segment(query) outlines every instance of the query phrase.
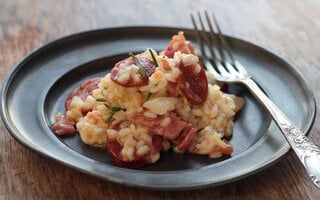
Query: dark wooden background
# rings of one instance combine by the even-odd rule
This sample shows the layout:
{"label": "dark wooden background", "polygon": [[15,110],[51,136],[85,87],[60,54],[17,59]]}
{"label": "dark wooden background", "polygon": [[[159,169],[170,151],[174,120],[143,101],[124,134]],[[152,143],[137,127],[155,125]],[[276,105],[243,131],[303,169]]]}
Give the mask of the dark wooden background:
{"label": "dark wooden background", "polygon": [[[263,47],[285,59],[302,73],[314,91],[317,101],[320,99],[320,52],[320,0],[240,0],[236,1],[228,0],[174,0],[170,1],[138,0],[27,0],[0,0],[0,85],[14,65],[18,62],[30,51],[60,37],[78,32],[100,28],[143,25],[178,27],[191,28],[189,13],[206,10],[215,12],[224,33],[231,36],[243,39]],[[221,186],[191,191],[154,191],[129,187],[109,182],[87,175],[64,166],[56,162],[41,156],[25,148],[12,138],[0,121],[0,199],[320,199],[320,190],[314,187],[306,173],[291,151],[286,157],[269,168],[247,178]],[[309,137],[320,146],[320,138],[319,113]]]}

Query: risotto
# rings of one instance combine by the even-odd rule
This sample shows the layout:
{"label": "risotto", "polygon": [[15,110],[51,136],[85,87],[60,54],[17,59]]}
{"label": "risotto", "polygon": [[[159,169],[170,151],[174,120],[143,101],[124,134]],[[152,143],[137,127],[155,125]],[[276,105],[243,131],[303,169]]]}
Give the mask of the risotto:
{"label": "risotto", "polygon": [[128,168],[135,168],[154,163],[159,160],[161,152],[172,150],[178,153],[189,153],[208,156],[212,158],[218,158],[224,155],[230,155],[234,149],[227,140],[232,134],[235,113],[244,105],[242,98],[221,91],[220,86],[216,84],[213,76],[205,71],[199,60],[193,44],[184,37],[183,32],[174,35],[165,50],[159,53],[151,49],[135,55],[130,53],[128,57],[115,64],[110,72],[103,77],[99,77],[87,80],[74,90],[67,98],[65,104],[66,112],[57,114],[56,122],[53,126],[54,131],[58,136],[71,135],[78,132],[82,141],[86,144],[95,147],[107,149],[111,159],[118,166]]}

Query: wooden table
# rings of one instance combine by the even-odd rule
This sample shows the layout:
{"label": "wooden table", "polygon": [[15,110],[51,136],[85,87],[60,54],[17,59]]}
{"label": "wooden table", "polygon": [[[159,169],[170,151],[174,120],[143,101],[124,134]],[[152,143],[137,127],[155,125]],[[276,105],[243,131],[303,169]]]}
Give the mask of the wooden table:
{"label": "wooden table", "polygon": [[[3,0],[0,3],[0,80],[1,84],[13,66],[32,50],[60,37],[77,32],[101,28],[143,25],[178,27],[191,28],[189,13],[203,10],[214,11],[225,34],[240,38],[263,47],[283,58],[296,67],[303,75],[311,86],[318,102],[320,98],[320,56],[319,52],[320,46],[320,0],[282,0],[249,0],[245,1],[191,0],[160,1],[144,0],[131,1],[83,0]],[[105,181],[76,171],[35,153],[24,147],[12,138],[0,121],[0,199],[171,199],[316,199],[320,199],[320,190],[314,187],[306,173],[293,153],[289,152],[287,156],[269,168],[247,178],[221,186],[191,191],[155,191],[134,188]],[[316,144],[320,146],[320,138],[319,113],[309,136]]]}

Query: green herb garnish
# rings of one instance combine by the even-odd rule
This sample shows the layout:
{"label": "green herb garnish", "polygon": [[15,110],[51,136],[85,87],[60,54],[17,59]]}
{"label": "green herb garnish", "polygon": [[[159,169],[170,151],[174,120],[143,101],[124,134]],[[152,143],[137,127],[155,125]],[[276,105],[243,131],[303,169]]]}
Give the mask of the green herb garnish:
{"label": "green herb garnish", "polygon": [[96,98],[96,101],[99,102],[105,102],[107,101],[103,98]]}
{"label": "green herb garnish", "polygon": [[122,110],[124,110],[119,107],[110,107],[110,110],[114,112],[116,112]]}
{"label": "green herb garnish", "polygon": [[110,122],[116,112],[112,112],[108,117],[106,120],[106,122]]}
{"label": "green herb garnish", "polygon": [[151,56],[156,67],[158,67],[159,66],[155,56],[152,50],[149,48],[148,50],[151,55]]}
{"label": "green herb garnish", "polygon": [[198,129],[197,133],[201,132],[204,128],[199,128],[201,129]]}
{"label": "green herb garnish", "polygon": [[139,68],[139,72],[141,73],[143,77],[147,77],[147,72],[145,68],[141,63],[137,57],[132,53],[129,53],[130,57],[131,55],[133,59],[134,59],[135,63],[138,67]]}
{"label": "green herb garnish", "polygon": [[148,101],[152,95],[154,93],[150,92],[149,92],[146,98],[146,101]]}
{"label": "green herb garnish", "polygon": [[108,122],[112,119],[116,112],[120,111],[121,110],[126,111],[126,109],[121,109],[123,108],[119,107],[114,106],[116,107],[110,106],[105,103],[105,105],[104,103],[105,107],[107,107],[111,112],[107,119],[106,118],[106,122]]}

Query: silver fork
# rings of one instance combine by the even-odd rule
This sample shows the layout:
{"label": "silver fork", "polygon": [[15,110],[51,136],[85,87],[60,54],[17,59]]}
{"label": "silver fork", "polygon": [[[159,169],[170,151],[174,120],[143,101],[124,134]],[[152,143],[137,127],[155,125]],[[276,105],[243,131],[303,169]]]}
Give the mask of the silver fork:
{"label": "silver fork", "polygon": [[[261,104],[269,113],[278,126],[288,142],[307,171],[313,183],[320,189],[320,149],[305,136],[285,115],[265,94],[257,85],[251,76],[241,64],[234,57],[222,34],[215,17],[212,13],[212,18],[218,34],[215,33],[209,16],[207,12],[204,13],[209,30],[207,33],[200,12],[197,13],[201,28],[200,31],[193,15],[191,14],[192,21],[201,52],[201,60],[208,71],[212,73],[217,81],[228,83],[240,83],[245,85]],[[211,60],[207,55],[208,51],[211,54]]]}

